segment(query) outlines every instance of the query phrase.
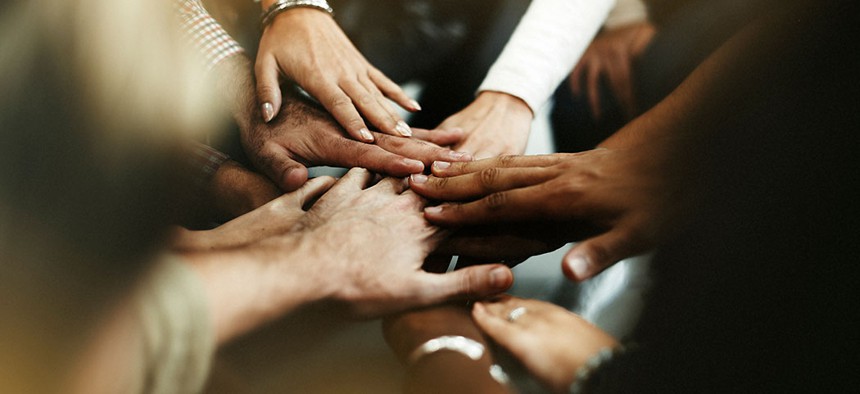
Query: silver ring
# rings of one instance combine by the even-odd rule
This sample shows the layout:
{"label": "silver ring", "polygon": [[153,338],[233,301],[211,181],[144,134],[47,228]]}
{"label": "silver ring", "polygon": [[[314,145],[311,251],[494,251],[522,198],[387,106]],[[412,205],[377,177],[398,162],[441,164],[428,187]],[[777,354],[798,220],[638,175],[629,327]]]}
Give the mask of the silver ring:
{"label": "silver ring", "polygon": [[508,315],[507,320],[512,323],[526,313],[527,309],[524,307],[520,306],[512,310]]}

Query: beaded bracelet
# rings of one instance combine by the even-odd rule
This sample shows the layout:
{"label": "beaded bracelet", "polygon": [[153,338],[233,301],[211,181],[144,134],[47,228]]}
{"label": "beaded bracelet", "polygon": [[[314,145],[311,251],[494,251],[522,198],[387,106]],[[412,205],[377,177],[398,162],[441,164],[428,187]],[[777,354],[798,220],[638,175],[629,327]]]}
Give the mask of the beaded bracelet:
{"label": "beaded bracelet", "polygon": [[333,15],[334,11],[325,0],[278,0],[270,6],[267,11],[262,14],[261,19],[261,23],[263,27],[268,26],[273,20],[279,14],[290,9],[300,7],[315,8],[325,11],[331,15]]}

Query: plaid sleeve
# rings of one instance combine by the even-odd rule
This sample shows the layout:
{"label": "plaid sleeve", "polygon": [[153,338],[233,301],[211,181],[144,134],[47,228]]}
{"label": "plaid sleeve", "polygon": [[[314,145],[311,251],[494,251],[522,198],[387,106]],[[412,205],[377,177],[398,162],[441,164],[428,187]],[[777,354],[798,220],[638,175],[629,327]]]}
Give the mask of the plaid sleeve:
{"label": "plaid sleeve", "polygon": [[205,9],[199,0],[176,0],[175,3],[180,22],[180,28],[185,39],[200,52],[204,59],[207,69],[211,70],[222,61],[232,56],[243,52],[244,50]]}
{"label": "plaid sleeve", "polygon": [[197,188],[204,188],[208,183],[212,176],[218,169],[223,162],[230,158],[226,155],[206,145],[194,142],[190,147],[187,158],[189,168],[194,186]]}

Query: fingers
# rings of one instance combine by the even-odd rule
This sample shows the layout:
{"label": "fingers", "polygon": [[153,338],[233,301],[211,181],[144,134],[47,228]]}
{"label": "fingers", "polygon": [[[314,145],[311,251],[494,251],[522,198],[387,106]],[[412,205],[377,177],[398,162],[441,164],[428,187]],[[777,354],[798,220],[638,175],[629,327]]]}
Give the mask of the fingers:
{"label": "fingers", "polygon": [[326,109],[347,132],[350,136],[359,141],[370,142],[374,141],[373,136],[368,129],[364,121],[355,107],[351,98],[342,90],[336,85],[327,83],[320,88],[319,91],[309,91],[310,94],[317,98]]}
{"label": "fingers", "polygon": [[366,169],[357,167],[349,170],[344,176],[340,178],[334,186],[331,187],[332,191],[339,190],[346,190],[359,191],[365,189],[371,181],[373,177],[372,173]]}
{"label": "fingers", "polygon": [[268,175],[270,179],[274,180],[284,192],[290,192],[299,188],[307,181],[308,173],[307,169],[301,164],[291,158],[286,149],[279,145],[272,143],[268,143],[259,151],[258,160],[261,164],[262,170]]}
{"label": "fingers", "polygon": [[472,160],[472,156],[465,152],[458,152],[443,148],[427,142],[415,139],[409,139],[398,137],[394,137],[382,134],[376,134],[377,141],[376,145],[388,152],[420,161],[422,165],[421,171],[425,166],[429,166],[435,161],[459,162]]}
{"label": "fingers", "polygon": [[384,95],[392,100],[401,107],[409,111],[414,112],[422,110],[419,103],[408,96],[401,88],[401,87],[392,81],[377,69],[373,68],[367,73],[370,79],[381,91]]}
{"label": "fingers", "polygon": [[629,119],[635,115],[636,109],[631,77],[631,61],[628,55],[621,53],[615,53],[613,60],[607,63],[607,72],[610,88],[625,114]]}
{"label": "fingers", "polygon": [[598,120],[602,117],[600,102],[600,94],[599,87],[600,89],[601,72],[602,68],[599,66],[593,66],[588,69],[587,81],[588,99],[592,115],[594,120]]}
{"label": "fingers", "polygon": [[454,202],[425,208],[424,213],[426,219],[432,223],[445,226],[458,226],[494,223],[509,221],[534,220],[541,219],[551,215],[551,209],[544,204],[536,202],[536,198],[540,198],[544,193],[535,186],[493,193],[481,199],[473,202],[459,204]]}
{"label": "fingers", "polygon": [[258,102],[261,106],[261,115],[264,122],[268,123],[277,115],[281,107],[282,100],[279,77],[279,69],[277,64],[273,57],[264,56],[255,66],[255,71],[257,79],[257,94]]}
{"label": "fingers", "polygon": [[[424,162],[407,157],[391,152],[375,144],[366,144],[345,139],[340,143],[334,144],[328,148],[336,149],[325,156],[331,158],[329,165],[345,167],[362,167],[375,172],[398,177],[405,177],[411,174],[423,172],[424,168]],[[393,137],[377,133],[376,137],[382,140],[395,139],[412,143],[411,139]],[[382,143],[387,146],[387,141]]]}
{"label": "fingers", "polygon": [[493,341],[512,353],[517,357],[521,357],[518,351],[519,334],[523,329],[522,325],[511,324],[505,317],[496,313],[488,309],[484,303],[479,302],[474,304],[472,311],[472,317],[477,326],[487,335],[493,339]]}
{"label": "fingers", "polygon": [[317,199],[332,187],[336,181],[333,177],[327,176],[322,176],[308,180],[303,186],[294,192],[289,194],[293,200],[294,204],[299,208],[300,208]]}
{"label": "fingers", "polygon": [[385,192],[392,194],[400,194],[405,191],[408,184],[406,180],[402,178],[390,177],[381,180],[370,188],[373,189]]}
{"label": "fingers", "polygon": [[388,103],[374,85],[369,83],[365,85],[356,80],[348,80],[340,83],[340,87],[346,95],[348,95],[352,102],[359,111],[366,116],[368,120],[379,128],[379,130],[387,134],[408,137],[412,135],[412,131],[406,123],[396,115]]}
{"label": "fingers", "polygon": [[442,274],[423,273],[420,279],[421,283],[417,285],[416,289],[422,292],[419,297],[419,302],[426,306],[448,301],[484,298],[502,293],[513,285],[513,274],[509,268],[502,265],[495,264],[470,267]]}
{"label": "fingers", "polygon": [[446,201],[465,201],[485,196],[492,193],[534,185],[545,181],[553,177],[554,172],[541,167],[525,168],[506,168],[490,167],[480,171],[453,177],[429,177],[422,174],[413,174],[410,178],[410,185],[415,192],[431,199]]}
{"label": "fingers", "polygon": [[504,156],[476,161],[455,163],[443,161],[437,161],[433,163],[431,168],[434,176],[441,177],[449,177],[478,172],[490,168],[538,167],[548,167],[559,163],[569,156],[565,154],[551,154],[549,155],[511,156]]}
{"label": "fingers", "polygon": [[439,129],[429,130],[413,128],[413,138],[425,141],[441,146],[450,146],[458,143],[462,141],[465,135],[465,134],[461,128]]}
{"label": "fingers", "polygon": [[638,244],[628,232],[617,229],[579,243],[566,254],[562,261],[562,269],[565,276],[574,281],[582,281],[597,275],[605,269],[619,261],[632,256],[639,252]]}

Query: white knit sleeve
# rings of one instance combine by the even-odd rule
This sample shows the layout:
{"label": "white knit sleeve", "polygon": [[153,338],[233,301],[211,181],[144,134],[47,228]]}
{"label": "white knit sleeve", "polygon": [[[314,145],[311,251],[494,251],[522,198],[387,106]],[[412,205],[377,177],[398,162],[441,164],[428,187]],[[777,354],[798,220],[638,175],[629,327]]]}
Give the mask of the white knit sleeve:
{"label": "white knit sleeve", "polygon": [[523,99],[535,113],[541,108],[564,78],[568,75],[587,47],[603,23],[615,0],[533,0],[500,56],[493,65],[478,91],[497,91],[507,93]]}

